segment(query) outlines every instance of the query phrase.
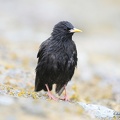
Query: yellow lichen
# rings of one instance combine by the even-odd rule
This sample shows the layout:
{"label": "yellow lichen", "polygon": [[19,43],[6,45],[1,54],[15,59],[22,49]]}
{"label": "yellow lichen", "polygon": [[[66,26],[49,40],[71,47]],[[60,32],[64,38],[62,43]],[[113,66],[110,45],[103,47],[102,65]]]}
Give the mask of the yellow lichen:
{"label": "yellow lichen", "polygon": [[77,94],[73,94],[70,98],[71,100],[75,100],[78,101],[79,100],[79,96]]}
{"label": "yellow lichen", "polygon": [[13,69],[14,67],[15,66],[11,64],[7,64],[5,67],[5,69]]}
{"label": "yellow lichen", "polygon": [[21,90],[18,94],[19,97],[23,96],[26,92],[23,90]]}
{"label": "yellow lichen", "polygon": [[31,93],[31,94],[33,98],[33,99],[37,99],[37,94],[34,92]]}

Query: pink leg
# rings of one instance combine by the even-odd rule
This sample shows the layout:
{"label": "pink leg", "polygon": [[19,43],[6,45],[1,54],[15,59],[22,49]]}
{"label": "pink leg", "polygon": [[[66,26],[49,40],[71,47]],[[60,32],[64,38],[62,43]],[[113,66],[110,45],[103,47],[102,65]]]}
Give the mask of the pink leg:
{"label": "pink leg", "polygon": [[57,99],[56,97],[52,95],[51,91],[49,89],[48,85],[46,83],[45,85],[47,89],[48,93],[47,93],[50,99],[52,99],[56,101],[58,101],[58,97]]}
{"label": "pink leg", "polygon": [[62,100],[66,101],[70,101],[67,94],[66,89],[66,85],[64,86],[65,92],[64,98],[59,98]]}

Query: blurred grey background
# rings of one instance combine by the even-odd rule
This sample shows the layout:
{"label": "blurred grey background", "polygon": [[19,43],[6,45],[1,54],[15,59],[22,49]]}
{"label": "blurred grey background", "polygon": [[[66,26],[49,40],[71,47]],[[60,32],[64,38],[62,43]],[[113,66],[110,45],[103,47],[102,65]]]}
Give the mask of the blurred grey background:
{"label": "blurred grey background", "polygon": [[[54,25],[60,21],[65,20],[69,21],[70,22],[77,28],[81,29],[84,32],[79,34],[78,33],[73,36],[73,38],[77,44],[79,61],[83,64],[83,63],[87,58],[86,57],[93,59],[98,62],[99,61],[103,58],[108,58],[112,59],[112,63],[114,60],[114,63],[120,61],[120,28],[120,0],[70,0],[63,0],[59,1],[53,0],[0,0],[0,40],[5,40],[17,42],[17,44],[21,43],[21,42],[26,44],[24,44],[27,48],[27,44],[31,43],[35,44],[37,43],[36,49],[36,53],[41,42],[47,39],[52,31]],[[34,57],[36,57],[36,54],[34,53]]]}
{"label": "blurred grey background", "polygon": [[[41,34],[49,36],[54,25],[58,22],[62,20],[66,20],[71,22],[74,26],[83,30],[83,33],[80,35],[78,35],[80,40],[82,40],[82,36],[85,39],[89,39],[89,41],[95,40],[95,42],[102,41],[103,44],[106,44],[106,47],[110,47],[109,43],[113,42],[113,47],[118,45],[117,43],[120,37],[119,30],[120,32],[120,1],[118,0],[83,0],[85,1],[79,0],[70,0],[72,1],[66,0],[57,1],[55,0],[0,0],[0,37],[2,37],[11,40],[37,40],[42,41],[45,39],[41,37]],[[115,49],[117,49],[116,46]]]}
{"label": "blurred grey background", "polygon": [[[11,41],[17,44],[13,44],[14,51],[21,51],[22,56],[25,54],[19,46],[20,43],[24,44],[24,49],[27,53],[27,56],[32,54],[32,58],[35,60],[38,49],[41,42],[47,39],[52,31],[54,25],[60,21],[65,20],[70,22],[77,28],[81,29],[83,32],[79,34],[78,33],[73,36],[74,41],[77,45],[79,62],[78,65],[78,70],[80,67],[82,78],[87,79],[91,79],[91,69],[89,69],[89,65],[93,64],[92,69],[95,67],[95,73],[96,71],[101,72],[106,74],[107,73],[115,75],[120,76],[120,33],[120,0],[70,0],[72,1],[66,0],[57,1],[55,0],[0,0],[0,40],[5,40],[10,41],[6,44],[10,45]],[[36,45],[34,51],[26,46],[30,43]],[[97,69],[96,67],[97,63]],[[34,66],[35,68],[35,63]],[[83,70],[83,75],[82,73]]]}

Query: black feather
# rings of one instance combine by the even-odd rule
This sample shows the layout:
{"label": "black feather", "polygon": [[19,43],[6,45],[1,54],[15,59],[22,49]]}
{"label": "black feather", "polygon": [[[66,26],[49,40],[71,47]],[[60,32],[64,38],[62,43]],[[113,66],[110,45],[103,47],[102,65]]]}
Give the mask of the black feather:
{"label": "black feather", "polygon": [[72,24],[66,21],[61,21],[63,22],[59,22],[54,28],[50,38],[49,38],[41,44],[38,54],[37,53],[38,63],[36,69],[35,87],[35,91],[39,91],[43,89],[43,90],[47,91],[47,90],[45,86],[46,83],[51,91],[52,89],[52,85],[55,84],[56,84],[56,92],[59,95],[63,92],[64,88],[64,87],[71,79],[74,73],[75,68],[77,65],[77,52],[75,44],[72,38],[73,33],[70,33],[69,30],[74,28]]}

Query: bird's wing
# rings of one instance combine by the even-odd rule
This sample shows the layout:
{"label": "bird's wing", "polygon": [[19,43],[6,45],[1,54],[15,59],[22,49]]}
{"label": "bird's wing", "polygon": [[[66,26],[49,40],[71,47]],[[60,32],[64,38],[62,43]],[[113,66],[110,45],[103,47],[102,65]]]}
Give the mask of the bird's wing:
{"label": "bird's wing", "polygon": [[77,60],[78,62],[77,53],[76,46],[74,42],[75,41],[71,41],[73,42],[73,47],[74,45],[73,50],[74,50],[72,56],[73,57],[75,66],[77,66]]}
{"label": "bird's wing", "polygon": [[51,39],[52,38],[49,38],[41,44],[37,55],[38,60],[38,64],[40,60],[43,56],[44,54],[44,52],[49,44],[49,43]]}
{"label": "bird's wing", "polygon": [[41,79],[43,76],[42,72],[43,74],[44,70],[41,69],[41,64],[39,64],[44,62],[40,62],[46,53],[47,46],[49,46],[49,44],[50,38],[47,39],[47,40],[43,42],[40,46],[40,48],[37,55],[38,61],[38,62],[37,66],[35,70],[36,72],[35,85],[35,91],[39,91],[43,89],[46,90],[46,87],[45,87],[43,79]]}

